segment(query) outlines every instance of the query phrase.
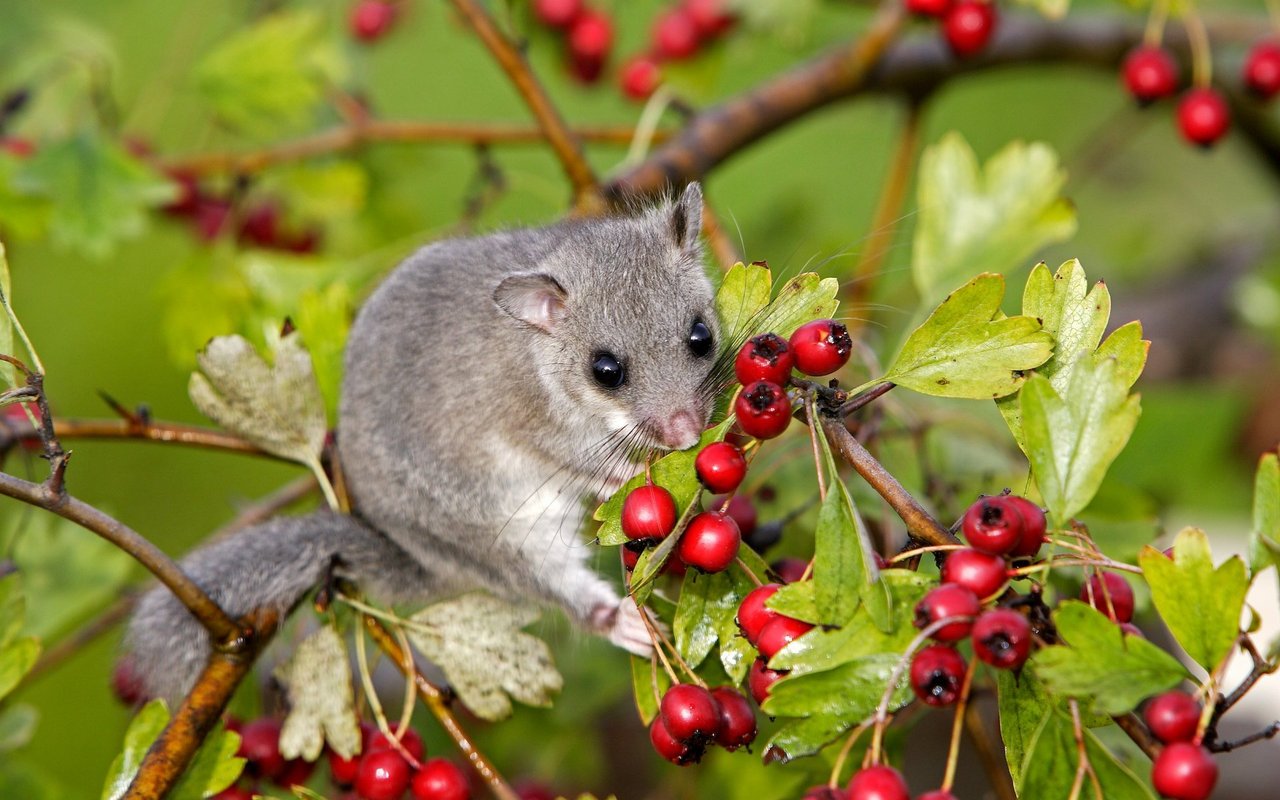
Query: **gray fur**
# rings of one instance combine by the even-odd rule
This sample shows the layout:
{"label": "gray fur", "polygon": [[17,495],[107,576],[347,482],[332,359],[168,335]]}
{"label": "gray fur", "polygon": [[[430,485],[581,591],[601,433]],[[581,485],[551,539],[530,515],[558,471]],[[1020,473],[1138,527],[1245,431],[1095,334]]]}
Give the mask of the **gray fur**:
{"label": "gray fur", "polygon": [[[637,653],[649,646],[637,610],[586,565],[587,550],[578,537],[584,500],[605,496],[636,472],[644,451],[690,445],[711,415],[713,356],[697,358],[688,349],[689,328],[700,317],[719,339],[711,287],[703,271],[700,247],[701,191],[695,183],[677,200],[631,216],[584,220],[430,244],[405,260],[371,296],[359,314],[349,337],[337,440],[359,521],[328,514],[278,520],[196,551],[182,563],[234,615],[266,604],[286,611],[322,577],[332,558],[372,596],[383,601],[422,601],[474,587],[502,596],[558,605],[577,623]],[[208,638],[168,593],[158,589],[144,599],[128,635],[138,667],[154,693],[173,698],[187,689],[204,662]],[[605,349],[624,361],[628,382],[615,391],[601,388],[592,379],[591,359]]]}

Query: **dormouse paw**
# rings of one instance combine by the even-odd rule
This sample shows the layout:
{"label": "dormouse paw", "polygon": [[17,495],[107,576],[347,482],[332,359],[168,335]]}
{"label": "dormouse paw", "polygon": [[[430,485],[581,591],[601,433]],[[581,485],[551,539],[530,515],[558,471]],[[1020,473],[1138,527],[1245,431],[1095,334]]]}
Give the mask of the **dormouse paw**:
{"label": "dormouse paw", "polygon": [[[641,615],[649,612],[640,610],[631,598],[623,598],[617,606],[600,610],[603,614],[597,617],[601,623],[602,632],[611,643],[638,656],[647,657],[652,654],[652,642],[644,620]],[[649,615],[650,624],[656,627],[661,627],[661,623]]]}

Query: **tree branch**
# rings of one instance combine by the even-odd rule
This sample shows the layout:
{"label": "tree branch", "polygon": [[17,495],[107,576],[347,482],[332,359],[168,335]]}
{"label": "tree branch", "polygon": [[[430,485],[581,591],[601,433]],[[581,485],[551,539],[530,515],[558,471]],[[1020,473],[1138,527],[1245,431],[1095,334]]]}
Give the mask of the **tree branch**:
{"label": "tree branch", "polygon": [[[98,420],[56,419],[53,426],[60,437],[71,439],[133,439],[145,441],[182,444],[212,449],[230,451],[273,458],[277,457],[262,450],[247,440],[216,429],[174,423],[139,420]],[[29,425],[5,421],[0,427],[0,453],[16,442],[38,442],[41,438],[40,430]]]}

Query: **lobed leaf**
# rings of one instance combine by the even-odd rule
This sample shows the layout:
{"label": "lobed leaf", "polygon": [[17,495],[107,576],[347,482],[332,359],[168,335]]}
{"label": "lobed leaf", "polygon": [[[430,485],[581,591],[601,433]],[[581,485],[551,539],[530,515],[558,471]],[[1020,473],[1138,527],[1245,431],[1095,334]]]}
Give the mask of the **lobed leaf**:
{"label": "lobed leaf", "polygon": [[[1071,717],[1059,711],[1052,711],[1044,717],[1022,764],[1019,798],[1070,798],[1080,764],[1079,750]],[[1154,794],[1129,768],[1120,763],[1089,729],[1081,732],[1085,747],[1085,755],[1098,783],[1097,792],[1107,800],[1154,800]],[[1079,796],[1083,798],[1097,796],[1087,775]]]}
{"label": "lobed leaf", "polygon": [[333,624],[322,627],[305,639],[296,649],[291,659],[277,669],[275,674],[287,690],[290,703],[289,711],[282,728],[279,745],[281,753],[285,759],[303,758],[308,761],[316,761],[327,743],[340,757],[349,758],[360,752],[361,738],[360,722],[356,711],[350,664],[344,642]]}
{"label": "lobed leaf", "polygon": [[715,298],[716,313],[720,323],[722,341],[737,345],[756,333],[753,326],[757,318],[769,304],[772,285],[772,274],[767,266],[760,264],[745,265],[739,261],[724,276]]}
{"label": "lobed leaf", "polygon": [[[786,676],[772,685],[769,696],[760,708],[771,716],[792,716],[796,717],[829,716],[854,724],[871,716],[876,709],[901,655],[894,653],[880,653],[853,659],[830,670]],[[913,696],[904,671],[895,688],[890,704],[891,710],[904,706]]]}
{"label": "lobed leaf", "polygon": [[1253,505],[1252,509],[1251,560],[1253,571],[1258,572],[1268,564],[1276,564],[1280,570],[1280,460],[1275,453],[1266,453],[1260,458],[1255,476]]}

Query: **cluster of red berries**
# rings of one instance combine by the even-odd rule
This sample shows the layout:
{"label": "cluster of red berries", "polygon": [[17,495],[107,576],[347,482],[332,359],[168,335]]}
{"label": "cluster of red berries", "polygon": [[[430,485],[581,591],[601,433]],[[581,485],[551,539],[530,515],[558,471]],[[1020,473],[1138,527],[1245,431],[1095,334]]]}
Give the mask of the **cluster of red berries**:
{"label": "cluster of red berries", "polygon": [[1197,735],[1202,709],[1197,699],[1180,691],[1170,691],[1150,699],[1144,710],[1144,718],[1152,735],[1164,745],[1153,764],[1152,783],[1161,796],[1173,800],[1204,800],[1210,795],[1218,776],[1217,766],[1208,750],[1202,746]]}
{"label": "cluster of red berries", "polygon": [[620,86],[625,96],[638,101],[646,99],[654,92],[661,81],[660,63],[667,61],[679,61],[694,57],[700,49],[718,39],[730,30],[736,21],[736,17],[726,11],[724,0],[682,0],[677,4],[667,9],[656,18],[653,24],[649,51],[629,59],[619,73]]}
{"label": "cluster of red berries", "polygon": [[238,241],[245,244],[267,249],[303,254],[315,252],[320,242],[319,228],[309,226],[301,230],[293,229],[283,223],[280,204],[273,200],[264,200],[240,212],[230,198],[209,192],[200,185],[195,176],[188,173],[176,172],[169,175],[179,186],[179,197],[163,209],[170,216],[188,223],[198,238],[206,243],[233,231]]}
{"label": "cluster of red berries", "polygon": [[[822,786],[813,787],[805,794],[803,800],[910,800],[910,794],[904,777],[899,771],[887,765],[878,764],[861,769],[853,775],[846,789],[836,787]],[[916,800],[957,800],[950,791],[940,789],[927,792],[919,796]]]}
{"label": "cluster of red berries", "polygon": [[1045,514],[1038,506],[1017,495],[982,497],[965,512],[961,528],[970,547],[949,553],[941,569],[941,585],[928,592],[915,607],[915,626],[929,629],[935,643],[916,652],[910,666],[910,684],[917,697],[929,706],[942,707],[954,704],[962,691],[967,662],[956,649],[957,644],[970,637],[976,658],[998,669],[1016,669],[1025,662],[1031,651],[1032,633],[1027,617],[1009,608],[996,607],[982,610],[997,600],[1009,578],[1006,558],[1034,557],[1043,543],[1046,524]]}
{"label": "cluster of red berries", "polygon": [[[335,786],[352,791],[351,800],[400,800],[408,790],[415,800],[469,800],[471,793],[468,778],[455,763],[443,758],[427,758],[422,740],[413,729],[406,729],[396,743],[369,723],[363,723],[361,755],[346,759],[331,751],[327,755],[331,781]],[[247,760],[242,782],[252,785],[264,779],[285,788],[306,784],[316,764],[299,759],[285,761],[279,750],[280,722],[272,718],[261,718],[248,723],[229,721],[227,727],[240,733],[241,743],[237,755]],[[234,786],[215,796],[215,800],[248,800],[255,795],[248,785]]]}
{"label": "cluster of red berries", "polygon": [[830,319],[811,321],[797,329],[788,340],[774,333],[765,333],[749,339],[736,354],[734,365],[735,375],[743,387],[733,404],[738,426],[746,435],[761,439],[775,438],[785,431],[791,419],[791,404],[785,390],[793,369],[810,376],[821,376],[833,373],[847,362],[852,352],[852,341],[845,325]]}
{"label": "cluster of red berries", "polygon": [[584,83],[594,83],[602,76],[607,65],[614,43],[614,27],[611,17],[603,11],[589,8],[583,0],[534,0],[532,7],[536,19],[549,28],[562,34],[564,38],[565,50],[571,74]]}
{"label": "cluster of red berries", "polygon": [[985,49],[995,31],[998,18],[994,2],[986,0],[904,0],[906,9],[913,14],[940,19],[944,39],[951,50],[957,57],[968,58],[976,55]]}
{"label": "cluster of red berries", "polygon": [[754,699],[761,704],[765,701],[773,684],[788,673],[768,668],[768,661],[785,647],[812,629],[812,624],[785,615],[767,606],[767,602],[782,586],[777,583],[771,583],[756,588],[745,596],[741,602],[736,617],[736,622],[744,637],[760,654],[751,666],[748,676],[748,687]]}
{"label": "cluster of red berries", "polygon": [[720,687],[710,690],[693,684],[677,684],[670,687],[661,698],[659,712],[650,725],[650,739],[656,751],[666,760],[679,765],[698,763],[708,745],[718,745],[730,751],[750,745],[756,737],[757,725],[753,710],[744,696],[731,687]]}
{"label": "cluster of red berries", "polygon": [[348,28],[352,36],[357,40],[364,43],[373,43],[385,36],[394,26],[399,16],[398,3],[393,0],[360,0],[351,7],[348,19]]}

